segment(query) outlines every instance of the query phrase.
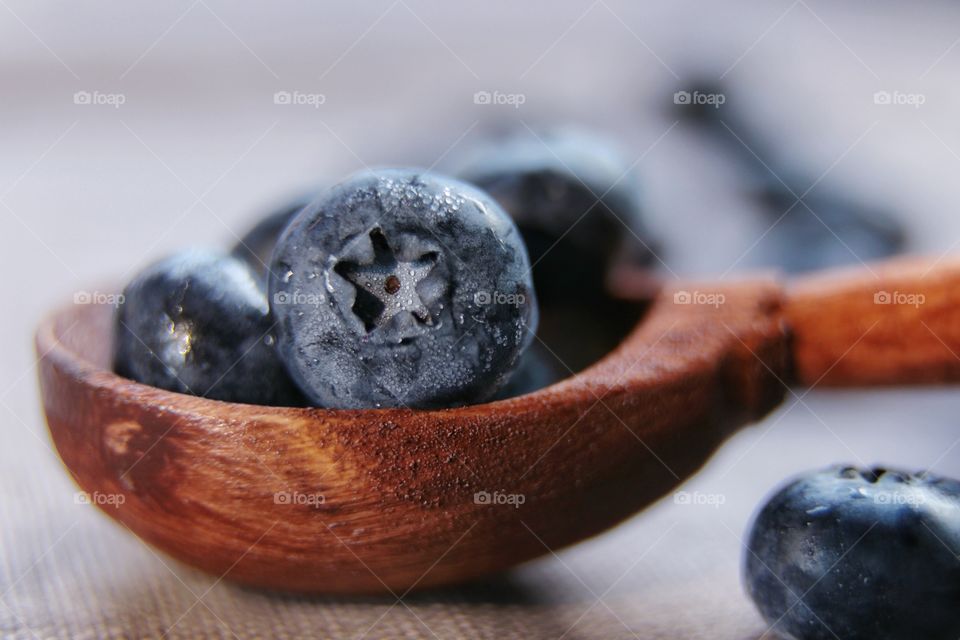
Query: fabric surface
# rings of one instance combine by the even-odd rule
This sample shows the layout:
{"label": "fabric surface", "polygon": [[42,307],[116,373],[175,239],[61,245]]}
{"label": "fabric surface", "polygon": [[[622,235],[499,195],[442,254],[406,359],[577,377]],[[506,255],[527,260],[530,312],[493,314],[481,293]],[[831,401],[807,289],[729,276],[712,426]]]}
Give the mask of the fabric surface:
{"label": "fabric surface", "polygon": [[[681,77],[703,72],[750,97],[752,113],[773,149],[822,185],[836,185],[893,208],[909,221],[911,250],[939,255],[954,250],[960,240],[958,161],[956,8],[946,3],[909,7],[909,32],[899,8],[874,3],[734,2],[715,7],[694,3],[563,2],[488,3],[474,6],[408,1],[337,5],[296,2],[268,9],[223,2],[61,4],[6,0],[0,4],[0,140],[0,261],[2,265],[4,354],[0,361],[0,523],[0,636],[14,638],[726,638],[745,640],[763,637],[767,628],[740,587],[741,544],[752,512],[764,495],[793,473],[838,462],[888,464],[960,476],[960,397],[954,389],[800,392],[762,422],[735,435],[682,490],[706,499],[686,501],[671,495],[610,532],[477,585],[395,598],[299,597],[242,588],[187,568],[153,550],[79,498],[52,447],[39,409],[32,333],[40,317],[82,291],[108,290],[150,259],[184,245],[229,244],[260,214],[289,195],[371,164],[448,165],[460,151],[493,129],[575,121],[614,134],[637,159],[654,230],[663,239],[661,271],[668,277],[732,274],[776,263],[765,238],[771,221],[760,218],[722,153],[675,119],[671,97]],[[477,91],[523,93],[522,106],[474,103]],[[924,94],[923,106],[877,104],[876,91]],[[274,100],[277,92],[323,95],[322,104],[287,104]]]}

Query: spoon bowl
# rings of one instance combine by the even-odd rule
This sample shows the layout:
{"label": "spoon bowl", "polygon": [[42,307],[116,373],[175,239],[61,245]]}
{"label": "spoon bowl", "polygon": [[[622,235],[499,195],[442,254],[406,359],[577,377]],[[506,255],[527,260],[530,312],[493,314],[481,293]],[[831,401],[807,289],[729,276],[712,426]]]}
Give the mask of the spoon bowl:
{"label": "spoon bowl", "polygon": [[788,366],[788,340],[781,318],[781,290],[772,280],[760,279],[719,288],[724,305],[685,304],[669,290],[658,296],[644,319],[614,351],[572,378],[525,396],[485,404],[436,411],[279,408],[227,403],[170,392],[123,379],[110,371],[112,306],[74,305],[44,320],[37,333],[43,403],[55,447],[75,481],[106,513],[152,545],[193,566],[238,582],[273,589],[334,593],[394,592],[460,582],[500,571],[606,530],[660,497],[698,469],[721,442],[742,425],[763,416],[781,400]]}
{"label": "spoon bowl", "polygon": [[[683,283],[660,290],[643,319],[612,352],[571,378],[527,395],[486,404],[434,411],[279,408],[227,403],[155,389],[111,373],[112,307],[74,304],[42,322],[36,336],[42,399],[52,439],[70,474],[103,511],[155,547],[213,575],[264,588],[336,594],[389,592],[399,596],[413,589],[456,583],[498,572],[606,530],[666,494],[699,469],[720,444],[740,427],[765,415],[781,401],[790,386],[855,386],[955,382],[960,374],[960,259],[901,259],[857,269],[826,272],[784,285],[764,276],[735,283]],[[627,272],[612,275],[612,288],[625,298],[649,295],[650,278]]]}

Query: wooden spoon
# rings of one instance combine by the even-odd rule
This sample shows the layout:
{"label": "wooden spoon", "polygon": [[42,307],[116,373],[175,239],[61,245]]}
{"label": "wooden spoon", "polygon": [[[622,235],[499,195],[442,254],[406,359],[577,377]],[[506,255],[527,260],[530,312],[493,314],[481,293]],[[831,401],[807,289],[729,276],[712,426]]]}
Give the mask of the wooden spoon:
{"label": "wooden spoon", "polygon": [[[732,283],[684,283],[663,289],[638,327],[610,354],[576,376],[530,395],[487,404],[440,411],[288,409],[224,403],[160,390],[121,378],[109,371],[112,307],[73,305],[41,323],[37,335],[42,398],[49,428],[62,460],[81,488],[107,513],[152,545],[191,565],[235,581],[266,588],[331,593],[406,592],[411,589],[454,583],[490,574],[604,531],[667,493],[702,466],[716,448],[738,428],[767,414],[782,400],[788,385],[865,385],[949,382],[960,378],[960,260],[907,259],[846,272],[830,272],[785,285],[765,276]],[[647,288],[648,282],[620,276],[615,283],[621,292]]]}

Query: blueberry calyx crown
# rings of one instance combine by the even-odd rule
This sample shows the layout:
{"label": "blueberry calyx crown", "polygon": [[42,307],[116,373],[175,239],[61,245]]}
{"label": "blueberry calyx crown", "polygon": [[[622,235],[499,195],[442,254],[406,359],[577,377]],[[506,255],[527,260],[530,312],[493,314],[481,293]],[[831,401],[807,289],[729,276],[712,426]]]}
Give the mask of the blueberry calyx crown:
{"label": "blueberry calyx crown", "polygon": [[375,227],[368,234],[373,247],[374,258],[372,263],[361,264],[352,260],[339,260],[334,267],[335,271],[353,284],[356,289],[356,298],[352,310],[363,323],[368,333],[383,325],[396,315],[406,312],[413,316],[419,324],[432,325],[432,315],[417,291],[417,285],[432,272],[439,259],[438,252],[428,252],[413,261],[399,260],[380,227]]}

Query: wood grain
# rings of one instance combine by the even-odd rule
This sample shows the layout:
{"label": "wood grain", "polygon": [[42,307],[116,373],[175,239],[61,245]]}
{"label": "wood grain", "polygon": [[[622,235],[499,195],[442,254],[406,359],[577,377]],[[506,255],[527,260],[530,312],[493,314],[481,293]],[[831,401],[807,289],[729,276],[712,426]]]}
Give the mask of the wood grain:
{"label": "wood grain", "polygon": [[792,331],[797,382],[802,385],[849,386],[944,383],[960,381],[960,260],[955,257],[936,259],[910,257],[818,275],[801,280],[789,286],[784,313]]}
{"label": "wood grain", "polygon": [[[395,592],[459,582],[493,573],[604,531],[669,492],[704,463],[721,442],[742,425],[762,417],[781,401],[790,366],[780,287],[770,279],[760,279],[709,289],[722,296],[723,304],[678,304],[670,288],[661,293],[643,320],[616,350],[575,377],[529,395],[489,404],[440,411],[281,409],[224,403],[172,393],[122,379],[109,371],[110,307],[73,305],[42,322],[37,334],[42,398],[50,431],[62,460],[83,491],[125,496],[120,506],[102,505],[104,512],[162,551],[214,575],[265,588],[332,593]],[[522,504],[477,504],[477,492],[522,497]]]}

